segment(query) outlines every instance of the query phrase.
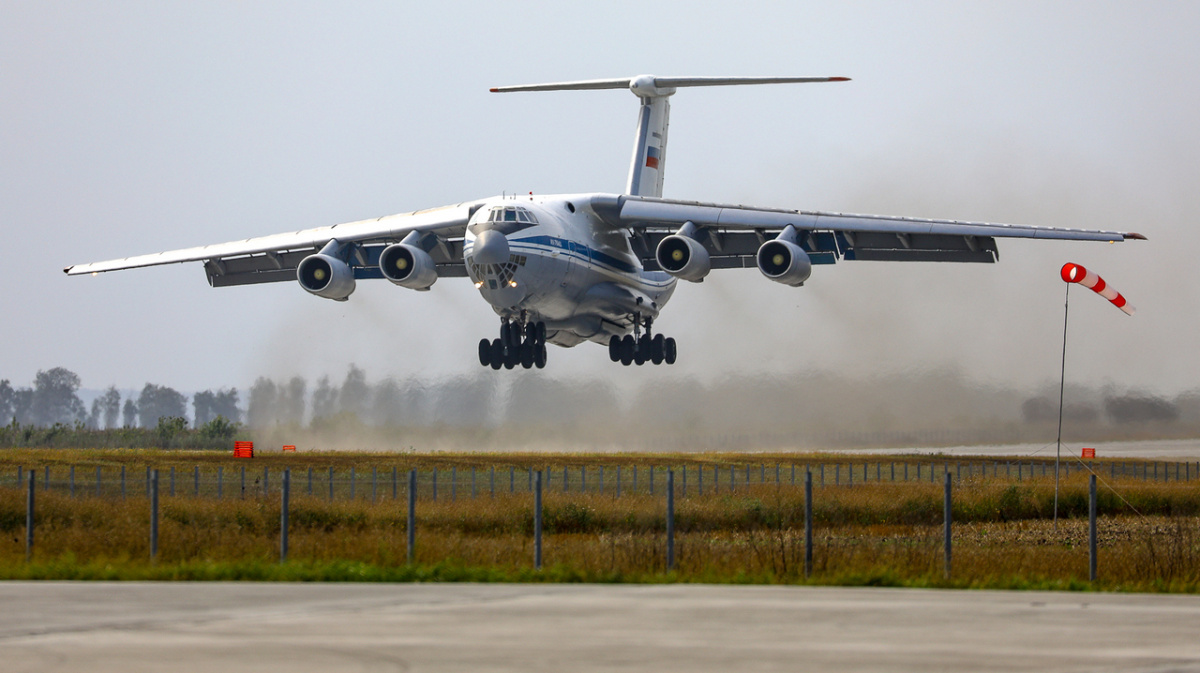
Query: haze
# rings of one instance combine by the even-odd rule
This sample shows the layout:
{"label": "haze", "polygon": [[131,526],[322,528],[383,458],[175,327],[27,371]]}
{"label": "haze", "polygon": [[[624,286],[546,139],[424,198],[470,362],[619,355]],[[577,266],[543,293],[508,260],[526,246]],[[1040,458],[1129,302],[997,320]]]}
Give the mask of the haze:
{"label": "haze", "polygon": [[[1200,129],[1200,6],[1190,3],[744,3],[707,9],[691,3],[373,3],[0,3],[0,219],[5,233],[0,376],[26,386],[37,370],[63,365],[80,374],[86,387],[139,388],[148,381],[188,390],[249,385],[257,376],[341,379],[352,362],[372,379],[435,381],[480,374],[474,345],[499,322],[465,279],[443,279],[427,294],[369,281],[346,304],[317,299],[291,283],[211,290],[197,264],[68,279],[60,270],[67,265],[337,223],[508,192],[621,191],[636,113],[635,98],[622,91],[493,95],[489,85],[632,75],[837,75],[852,83],[680,91],[673,99],[665,195],[758,205],[1139,231],[1151,240],[1119,244],[1002,241],[997,265],[918,265],[853,262],[818,268],[804,289],[778,286],[752,270],[715,273],[702,285],[682,283],[656,327],[681,342],[676,368],[614,366],[601,347],[552,348],[545,376],[560,384],[580,380],[631,397],[651,389],[669,398],[674,381],[698,380],[708,393],[697,404],[721,405],[723,379],[755,377],[832,386],[830,376],[888,381],[880,396],[905,395],[904,380],[945,370],[983,387],[1036,390],[1058,378],[1064,287],[1056,272],[1068,260],[1096,269],[1139,309],[1132,319],[1083,290],[1072,291],[1067,377],[1074,384],[1177,394],[1200,386],[1195,351],[1200,293],[1196,272]],[[519,394],[531,382],[503,370],[494,389]]]}

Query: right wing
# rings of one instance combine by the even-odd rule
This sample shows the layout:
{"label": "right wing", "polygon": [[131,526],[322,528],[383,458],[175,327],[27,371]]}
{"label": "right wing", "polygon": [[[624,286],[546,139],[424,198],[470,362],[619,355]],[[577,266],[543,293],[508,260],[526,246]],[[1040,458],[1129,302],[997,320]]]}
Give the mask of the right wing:
{"label": "right wing", "polygon": [[392,215],[366,220],[223,243],[66,267],[63,272],[73,276],[176,263],[203,261],[210,285],[215,287],[296,280],[296,267],[302,259],[318,251],[334,238],[343,244],[353,244],[352,262],[356,279],[383,277],[377,266],[379,254],[386,245],[399,241],[413,231],[436,235],[436,243],[429,252],[436,262],[439,277],[467,275],[462,260],[462,240],[468,220],[484,201],[475,201],[444,207]]}

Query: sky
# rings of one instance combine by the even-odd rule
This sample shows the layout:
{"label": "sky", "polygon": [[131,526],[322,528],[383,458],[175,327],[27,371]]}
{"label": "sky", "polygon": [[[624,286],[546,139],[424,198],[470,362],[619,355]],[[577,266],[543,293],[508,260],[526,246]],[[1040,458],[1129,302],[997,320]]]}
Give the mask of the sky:
{"label": "sky", "polygon": [[805,209],[1136,231],[1150,240],[1117,244],[1002,240],[995,266],[852,262],[817,268],[803,289],[774,285],[753,269],[713,273],[702,285],[682,283],[655,327],[680,341],[676,367],[621,368],[597,345],[551,350],[546,376],[561,381],[603,381],[622,389],[701,379],[719,404],[722,377],[763,373],[795,379],[816,371],[861,378],[949,369],[987,385],[1034,387],[1059,379],[1065,290],[1057,269],[1068,260],[1097,270],[1139,310],[1132,319],[1082,289],[1071,291],[1067,375],[1070,382],[1174,393],[1200,387],[1196,212],[1200,212],[1200,4],[1167,2],[514,3],[130,2],[0,2],[0,223],[4,236],[0,377],[28,386],[38,370],[62,365],[80,374],[85,387],[140,388],[146,381],[193,391],[232,385],[245,388],[257,377],[342,375],[353,362],[372,378],[430,379],[479,374],[476,343],[497,331],[498,319],[465,279],[443,279],[428,294],[365,281],[345,304],[319,299],[290,283],[211,289],[199,263],[67,278],[68,265],[338,223],[512,192],[621,191],[626,176],[637,108],[625,91],[489,94],[489,86],[641,74],[848,76],[851,83],[681,90],[673,99],[664,196]]}

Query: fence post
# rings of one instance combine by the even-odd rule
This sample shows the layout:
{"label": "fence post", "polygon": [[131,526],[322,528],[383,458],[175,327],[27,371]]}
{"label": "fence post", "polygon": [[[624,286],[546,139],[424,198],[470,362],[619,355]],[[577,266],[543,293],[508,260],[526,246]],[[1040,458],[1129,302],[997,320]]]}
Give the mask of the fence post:
{"label": "fence post", "polygon": [[410,566],[414,563],[415,551],[415,511],[417,491],[417,474],[415,469],[410,469],[408,480],[408,495],[407,522],[407,561]]}
{"label": "fence post", "polygon": [[194,467],[194,494],[197,498],[200,494],[200,468],[198,465]]}
{"label": "fence post", "polygon": [[1097,576],[1097,482],[1095,474],[1091,474],[1089,481],[1089,580],[1095,583]]}
{"label": "fence post", "polygon": [[622,469],[619,464],[616,469],[617,469],[616,482],[615,493],[615,497],[619,498],[621,495],[621,473]]}
{"label": "fence post", "polygon": [[812,526],[813,528],[812,505],[813,482],[811,469],[807,469],[805,480],[805,498],[804,531],[805,557],[804,565],[806,579],[811,576],[813,555]]}
{"label": "fence post", "polygon": [[[703,466],[698,464],[697,469],[697,496],[703,496]],[[794,484],[794,474],[795,466],[793,463],[792,467],[793,473],[793,486]]]}
{"label": "fence post", "polygon": [[328,501],[331,502],[334,500],[334,493],[335,489],[334,480],[334,468],[330,467],[328,470]]}
{"label": "fence post", "polygon": [[489,487],[490,497],[495,498],[495,466],[491,465],[489,472]]}
{"label": "fence post", "polygon": [[102,497],[102,467],[97,465],[96,470],[96,497]]}
{"label": "fence post", "polygon": [[666,522],[667,542],[667,567],[668,571],[672,571],[675,566],[674,531],[674,473],[673,469],[668,469],[667,480],[667,518]]}
{"label": "fence post", "polygon": [[223,495],[223,466],[218,466],[217,473],[217,498],[218,500],[222,499]]}
{"label": "fence post", "polygon": [[944,498],[944,555],[945,577],[948,581],[951,575],[952,553],[951,539],[952,519],[951,498],[952,480],[951,475],[948,470],[945,475]]}
{"label": "fence post", "polygon": [[652,464],[649,468],[649,494],[652,495],[654,494],[654,484],[655,480],[654,478],[655,472],[655,468]]}
{"label": "fence post", "polygon": [[265,497],[269,495],[269,466],[264,466],[263,477],[263,496]]}
{"label": "fence post", "polygon": [[309,467],[307,471],[308,480],[307,493],[309,496],[313,496],[313,468]]}
{"label": "fence post", "polygon": [[566,492],[569,490],[569,475],[568,470],[569,468],[564,466],[563,471],[563,491]]}
{"label": "fence post", "polygon": [[246,489],[246,473],[245,464],[240,467],[240,499],[245,499]]}
{"label": "fence post", "polygon": [[435,501],[437,500],[438,490],[438,481],[437,483],[438,471],[436,467],[432,471],[432,500]]}
{"label": "fence post", "polygon": [[290,473],[290,468],[285,468],[284,470],[281,488],[281,517],[280,521],[281,525],[280,548],[280,563],[286,562],[288,553],[289,513]]}
{"label": "fence post", "polygon": [[75,498],[75,466],[71,464],[69,471],[69,494],[71,498]]}
{"label": "fence post", "polygon": [[353,465],[350,469],[350,491],[349,498],[352,502],[354,500],[356,495],[355,491],[356,483],[355,484],[356,471]]}
{"label": "fence post", "polygon": [[152,563],[156,562],[158,546],[158,537],[159,529],[158,525],[159,517],[159,470],[152,470],[150,481],[151,516],[150,527],[150,558]]}
{"label": "fence post", "polygon": [[477,471],[475,466],[471,466],[471,498],[473,501],[476,497],[476,475]]}
{"label": "fence post", "polygon": [[[398,467],[393,466],[392,475],[392,500],[395,501],[398,495]],[[311,467],[310,472],[311,474]],[[311,488],[310,491],[311,494]]]}
{"label": "fence post", "polygon": [[[175,495],[175,467],[171,466],[169,473],[169,495],[174,498]],[[151,479],[151,476],[148,468],[147,490],[149,491]]]}
{"label": "fence post", "polygon": [[535,569],[539,571],[542,567],[542,470],[536,471],[535,486],[534,521],[535,551]]}
{"label": "fence post", "polygon": [[31,561],[34,542],[35,512],[35,492],[36,470],[32,468],[28,472],[27,508],[26,525],[26,562]]}

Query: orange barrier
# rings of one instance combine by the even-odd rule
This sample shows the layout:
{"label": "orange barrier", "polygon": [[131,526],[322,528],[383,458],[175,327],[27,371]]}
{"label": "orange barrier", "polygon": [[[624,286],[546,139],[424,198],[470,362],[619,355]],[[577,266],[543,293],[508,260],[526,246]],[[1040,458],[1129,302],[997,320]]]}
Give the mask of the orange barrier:
{"label": "orange barrier", "polygon": [[234,450],[233,454],[235,458],[253,458],[253,442],[247,441],[235,441]]}
{"label": "orange barrier", "polygon": [[283,452],[295,452],[297,448],[293,445],[285,445],[281,448]]}
{"label": "orange barrier", "polygon": [[1081,458],[1088,458],[1095,459],[1095,448],[1082,448],[1082,453]]}

